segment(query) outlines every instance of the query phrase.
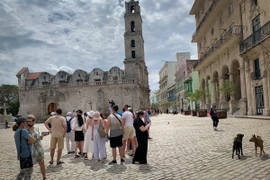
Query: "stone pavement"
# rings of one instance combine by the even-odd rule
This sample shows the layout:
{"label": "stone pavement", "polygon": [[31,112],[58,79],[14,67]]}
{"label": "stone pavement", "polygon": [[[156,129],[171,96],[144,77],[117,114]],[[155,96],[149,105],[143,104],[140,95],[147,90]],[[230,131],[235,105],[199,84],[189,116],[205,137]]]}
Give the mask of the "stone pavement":
{"label": "stone pavement", "polygon": [[[212,122],[209,117],[201,118],[180,115],[168,115],[165,114],[152,117],[152,122],[151,135],[153,139],[149,140],[148,165],[135,165],[131,164],[131,158],[127,156],[125,165],[108,165],[109,160],[111,160],[111,151],[107,144],[108,159],[105,163],[97,162],[92,160],[74,159],[72,155],[67,155],[65,150],[62,160],[66,163],[58,166],[48,164],[49,158],[49,141],[50,137],[45,137],[42,143],[45,151],[45,158],[47,169],[47,176],[49,180],[74,179],[78,180],[87,179],[153,179],[157,180],[166,179],[191,180],[245,180],[270,179],[270,159],[268,153],[270,153],[270,121],[266,120],[235,118],[221,119],[218,131],[214,131],[212,127]],[[19,164],[16,158],[15,147],[13,139],[13,132],[9,129],[0,129],[0,157],[1,161],[0,166],[0,179],[14,180],[19,169]],[[240,160],[231,158],[232,144],[234,136],[238,133],[244,133],[243,145],[244,157]],[[252,134],[260,135],[264,141],[266,155],[259,157],[255,157],[254,150],[254,144],[248,141]],[[35,164],[33,176],[33,180],[42,179],[39,171],[39,167]],[[43,124],[39,124],[40,130],[45,130]]]}

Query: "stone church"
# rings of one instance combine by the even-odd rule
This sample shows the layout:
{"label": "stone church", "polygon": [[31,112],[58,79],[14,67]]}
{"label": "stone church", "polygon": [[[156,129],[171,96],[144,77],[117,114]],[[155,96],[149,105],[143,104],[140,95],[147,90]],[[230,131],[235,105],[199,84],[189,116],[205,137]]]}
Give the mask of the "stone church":
{"label": "stone church", "polygon": [[125,12],[124,16],[125,24],[124,40],[125,46],[124,70],[117,67],[112,67],[108,72],[98,68],[94,68],[90,73],[84,70],[78,69],[72,74],[70,74],[64,71],[59,71],[55,76],[47,72],[30,72],[28,67],[23,67],[17,74],[19,89],[19,97],[20,105],[19,114],[24,116],[30,113],[35,115],[38,119],[43,119],[49,114],[59,108],[61,108],[65,114],[65,112],[81,109],[85,112],[91,109],[99,111],[105,114],[109,114],[109,107],[112,105],[108,102],[112,100],[121,108],[124,104],[128,104],[135,110],[150,106],[149,94],[150,92],[148,80],[148,71],[145,63],[144,46],[144,41],[142,33],[142,18],[140,12],[139,1],[130,0],[129,2],[125,2]]}

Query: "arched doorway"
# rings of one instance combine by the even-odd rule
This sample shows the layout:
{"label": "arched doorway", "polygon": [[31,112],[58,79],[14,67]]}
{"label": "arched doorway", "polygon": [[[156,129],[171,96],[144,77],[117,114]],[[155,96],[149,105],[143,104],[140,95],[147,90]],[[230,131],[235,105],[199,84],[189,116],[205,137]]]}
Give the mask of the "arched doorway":
{"label": "arched doorway", "polygon": [[48,114],[52,113],[50,112],[55,112],[57,108],[56,104],[54,103],[50,103],[48,106]]}
{"label": "arched doorway", "polygon": [[207,103],[206,101],[207,105],[208,106],[212,104],[211,97],[212,96],[211,91],[211,77],[209,76],[207,76],[206,81],[206,87],[205,91],[206,89]]}
{"label": "arched doorway", "polygon": [[239,101],[241,98],[241,87],[240,72],[240,66],[238,61],[236,60],[234,61],[233,62],[231,67],[231,71],[233,75],[232,77],[232,81],[233,83],[236,87],[235,96],[235,100]]}
{"label": "arched doorway", "polygon": [[[230,76],[229,75],[229,70],[228,66],[225,65],[222,69],[222,74],[223,82],[228,81],[229,81]],[[227,102],[231,101],[230,100],[230,95],[226,94],[228,95],[225,95],[224,100]]]}

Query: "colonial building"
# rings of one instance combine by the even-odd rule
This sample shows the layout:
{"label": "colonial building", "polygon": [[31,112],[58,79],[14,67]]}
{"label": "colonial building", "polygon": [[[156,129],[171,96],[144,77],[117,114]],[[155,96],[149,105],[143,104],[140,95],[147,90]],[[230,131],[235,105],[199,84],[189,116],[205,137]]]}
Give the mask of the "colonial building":
{"label": "colonial building", "polygon": [[193,65],[198,62],[196,61],[198,60],[190,60],[190,53],[188,52],[180,52],[176,54],[176,57],[177,61],[175,75],[174,73],[175,79],[175,94],[177,98],[177,104],[180,110],[181,109],[188,109],[188,107],[190,107],[189,101],[185,98],[185,92],[191,90],[192,88],[192,78],[191,74],[193,69]]}
{"label": "colonial building", "polygon": [[159,90],[157,96],[157,101],[159,109],[163,112],[166,112],[170,105],[169,106],[168,99],[168,89],[174,85],[174,77],[176,61],[166,61],[162,68],[160,69],[159,74]]}
{"label": "colonial building", "polygon": [[125,51],[125,56],[124,63],[125,69],[121,69],[117,67],[113,67],[108,71],[104,71],[98,68],[93,69],[91,72],[79,69],[72,74],[70,74],[64,71],[59,71],[55,76],[47,72],[30,72],[28,67],[23,67],[16,75],[18,79],[20,107],[19,114],[24,115],[32,113],[38,117],[36,118],[41,118],[60,107],[65,112],[80,109],[84,111],[88,111],[92,109],[108,114],[110,105],[108,100],[112,100],[121,108],[123,104],[129,104],[135,110],[150,106],[149,97],[148,70],[145,63],[144,46],[144,41],[142,33],[142,20],[140,12],[139,1],[130,0],[129,2],[125,2],[125,13],[124,17],[125,21],[125,31],[124,35]]}
{"label": "colonial building", "polygon": [[245,94],[247,98],[247,114],[257,114],[270,115],[270,95],[269,97],[270,89],[270,8],[269,1],[263,0],[252,0],[250,1],[240,1],[241,13],[241,20],[242,24],[245,28],[243,32],[243,39],[240,43],[240,54],[244,61],[244,65],[243,70],[245,73],[244,75],[246,82],[245,86],[243,86],[246,90]]}
{"label": "colonial building", "polygon": [[[195,69],[199,71],[200,81],[201,88],[205,89],[206,94],[202,102],[203,107],[208,108],[212,104],[217,104],[218,108],[229,109],[231,114],[237,111],[243,115],[247,114],[252,115],[260,114],[269,115],[270,111],[269,103],[270,97],[263,94],[268,94],[270,80],[268,74],[269,68],[269,47],[270,42],[269,38],[270,16],[269,2],[261,0],[235,0],[231,1],[227,0],[215,0],[211,1],[205,0],[195,0],[192,8],[190,14],[195,15],[196,23],[196,30],[192,38],[192,42],[197,42],[199,62]],[[219,87],[223,85],[225,81],[229,81],[236,86],[236,92],[225,95],[223,91],[218,91]]]}

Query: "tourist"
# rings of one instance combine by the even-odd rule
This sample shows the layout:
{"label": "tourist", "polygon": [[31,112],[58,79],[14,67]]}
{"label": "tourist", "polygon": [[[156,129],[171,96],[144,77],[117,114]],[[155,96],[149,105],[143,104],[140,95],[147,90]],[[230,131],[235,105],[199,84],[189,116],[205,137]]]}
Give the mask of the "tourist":
{"label": "tourist", "polygon": [[[147,124],[151,123],[150,116],[149,111],[148,113],[148,108],[145,108],[143,119],[144,119],[144,122],[147,126]],[[150,136],[150,126],[148,129],[148,139],[152,139]]]}
{"label": "tourist", "polygon": [[[128,151],[132,150],[132,145],[130,139],[128,139],[126,148],[127,148],[126,152],[130,152]],[[133,123],[136,118],[135,113],[134,115],[133,109],[129,107],[128,110],[129,111],[132,113],[133,117]],[[135,148],[136,150],[137,145],[137,141],[136,136],[134,136]]]}
{"label": "tourist", "polygon": [[134,121],[133,114],[129,111],[128,110],[129,106],[128,105],[124,105],[123,108],[125,111],[122,116],[123,135],[123,151],[125,152],[126,145],[128,140],[131,142],[132,148],[132,154],[131,152],[130,156],[134,156],[136,148],[135,145],[134,136],[135,138],[135,131],[133,125]]}
{"label": "tourist", "polygon": [[87,115],[85,127],[85,136],[83,148],[83,155],[85,160],[89,159],[88,158],[88,153],[91,152],[89,153],[93,154],[93,142],[91,136],[92,138],[92,122],[94,111],[92,110],[88,112],[87,111]]}
{"label": "tourist", "polygon": [[95,159],[99,162],[100,160],[104,160],[106,157],[106,152],[105,145],[107,137],[101,137],[98,131],[98,130],[101,126],[104,130],[105,128],[104,123],[100,116],[100,114],[99,112],[95,112],[93,115],[92,128],[92,137],[93,145],[94,155],[94,159]]}
{"label": "tourist", "polygon": [[136,135],[138,143],[138,146],[136,150],[135,155],[132,161],[133,164],[138,161],[141,164],[147,164],[147,159],[148,141],[148,130],[151,125],[151,122],[146,125],[142,119],[145,113],[146,112],[140,111],[137,113],[137,117],[135,121],[134,122],[134,126],[136,131]]}
{"label": "tourist", "polygon": [[124,162],[123,155],[124,155],[122,145],[122,136],[123,138],[122,129],[122,120],[121,116],[117,114],[118,109],[119,109],[117,105],[114,105],[112,108],[111,113],[108,117],[107,120],[107,124],[106,131],[107,135],[110,129],[110,137],[109,135],[110,141],[110,147],[112,148],[112,152],[113,160],[108,164],[111,165],[115,164],[117,163],[116,158],[116,147],[118,147],[119,151],[120,158],[122,163]]}
{"label": "tourist", "polygon": [[47,180],[46,176],[46,172],[44,160],[44,153],[43,148],[41,142],[41,141],[43,138],[43,136],[47,136],[49,134],[45,132],[44,132],[41,134],[38,127],[34,127],[35,123],[35,119],[36,120],[34,115],[28,115],[27,118],[27,120],[31,120],[26,122],[28,122],[28,128],[27,126],[28,131],[35,139],[36,140],[34,144],[33,145],[33,155],[34,163],[38,163],[40,167],[41,175],[42,173],[43,180]]}
{"label": "tourist", "polygon": [[[83,156],[83,152],[84,138],[84,134],[85,130],[84,121],[82,115],[82,110],[77,110],[77,116],[75,117],[76,119],[73,125],[72,126],[72,130],[75,131],[75,144],[76,142],[75,149],[75,158],[80,158],[78,157]],[[77,151],[79,148],[79,154],[78,156]]]}
{"label": "tourist", "polygon": [[72,112],[68,112],[66,115],[66,119],[67,129],[65,139],[66,143],[67,153],[70,154],[75,153],[75,144],[74,137],[75,139],[74,131],[72,131],[72,127],[70,126],[72,126],[74,122],[74,118],[72,116]]}
{"label": "tourist", "polygon": [[213,126],[214,130],[217,130],[217,125],[218,127],[219,120],[217,116],[216,110],[216,106],[214,105],[213,104],[210,110],[210,115],[213,122]]}
{"label": "tourist", "polygon": [[8,122],[9,121],[5,120],[5,129],[9,128],[10,127]]}
{"label": "tourist", "polygon": [[[22,158],[28,158],[32,159],[32,144],[34,144],[35,140],[25,128],[27,125],[27,119],[23,117],[18,117],[20,118],[15,119],[16,124],[12,127],[13,131],[15,131],[14,136],[15,143],[17,151],[17,159],[19,160]],[[19,174],[17,176],[16,180],[23,180],[21,179],[30,180],[31,178],[31,176],[33,172],[33,165],[31,165],[27,168],[21,167]]]}
{"label": "tourist", "polygon": [[[56,112],[56,114],[45,121],[45,126],[49,131],[51,133],[50,148],[50,155],[51,159],[49,162],[49,164],[53,164],[54,160],[54,156],[56,147],[57,144],[57,150],[58,148],[57,155],[57,165],[64,163],[64,162],[60,160],[62,155],[62,151],[64,147],[64,138],[66,133],[66,129],[67,127],[65,118],[60,114],[62,114],[62,110],[61,109],[57,109]],[[51,124],[51,128],[47,125],[50,124]]]}

